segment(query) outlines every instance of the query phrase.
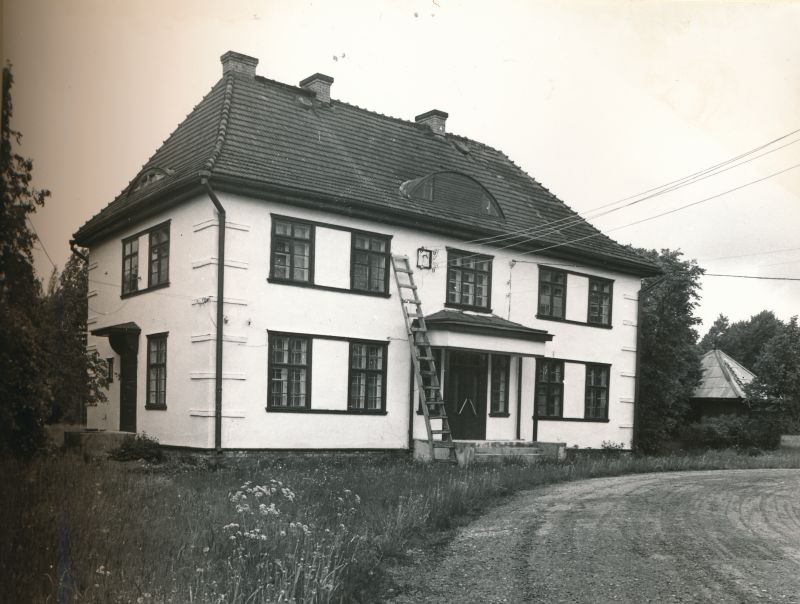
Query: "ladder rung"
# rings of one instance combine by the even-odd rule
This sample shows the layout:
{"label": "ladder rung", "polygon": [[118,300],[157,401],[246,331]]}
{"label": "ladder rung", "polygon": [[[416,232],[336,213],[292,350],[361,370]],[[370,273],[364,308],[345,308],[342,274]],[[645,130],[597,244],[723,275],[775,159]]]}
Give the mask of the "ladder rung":
{"label": "ladder rung", "polygon": [[403,303],[411,304],[420,305],[420,300],[418,299],[404,298],[400,298]]}
{"label": "ladder rung", "polygon": [[450,434],[450,430],[449,429],[447,430],[431,430],[431,433],[434,434]]}
{"label": "ladder rung", "polygon": [[415,284],[411,283],[405,284],[401,283],[397,283],[400,288],[405,288],[410,289],[417,290],[417,286]]}
{"label": "ladder rung", "polygon": [[426,327],[412,327],[410,328],[412,332],[426,332],[428,331]]}
{"label": "ladder rung", "polygon": [[420,356],[422,355],[418,356],[417,357],[418,360],[433,361],[435,360],[435,358],[431,356]]}
{"label": "ladder rung", "polygon": [[434,447],[443,448],[455,448],[455,443],[451,441],[447,441],[435,440],[433,442]]}
{"label": "ladder rung", "polygon": [[410,258],[406,255],[393,255],[392,258],[394,260],[403,260],[408,261],[409,259]]}

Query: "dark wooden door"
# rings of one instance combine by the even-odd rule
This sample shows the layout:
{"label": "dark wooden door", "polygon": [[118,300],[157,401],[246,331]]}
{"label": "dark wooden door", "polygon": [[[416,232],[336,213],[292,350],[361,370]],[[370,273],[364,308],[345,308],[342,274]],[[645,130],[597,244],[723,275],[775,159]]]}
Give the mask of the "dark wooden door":
{"label": "dark wooden door", "polygon": [[486,438],[486,424],[487,358],[486,354],[453,351],[448,354],[448,376],[445,395],[446,407],[453,439],[482,440]]}
{"label": "dark wooden door", "polygon": [[120,380],[120,431],[129,432],[136,432],[136,409],[137,387],[137,353],[128,352],[121,355]]}

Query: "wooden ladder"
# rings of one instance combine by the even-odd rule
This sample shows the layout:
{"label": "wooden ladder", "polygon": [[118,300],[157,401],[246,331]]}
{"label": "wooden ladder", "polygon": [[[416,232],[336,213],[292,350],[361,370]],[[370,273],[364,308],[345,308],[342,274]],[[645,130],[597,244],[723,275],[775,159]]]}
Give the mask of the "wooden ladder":
{"label": "wooden ladder", "polygon": [[[441,391],[437,369],[430,343],[421,304],[410,265],[408,256],[398,256],[393,255],[391,259],[405,323],[420,403],[424,415],[431,460],[457,463],[456,453]],[[447,458],[437,459],[435,452],[437,448],[445,448],[448,452]],[[440,420],[440,429],[434,429],[431,424],[431,420]],[[413,415],[409,420],[413,422]]]}

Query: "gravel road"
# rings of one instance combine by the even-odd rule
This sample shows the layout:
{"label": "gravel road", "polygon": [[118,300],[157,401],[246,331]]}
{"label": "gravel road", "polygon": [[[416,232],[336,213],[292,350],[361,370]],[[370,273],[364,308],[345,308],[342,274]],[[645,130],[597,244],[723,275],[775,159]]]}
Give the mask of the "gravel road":
{"label": "gravel road", "polygon": [[651,602],[800,603],[800,470],[736,470],[653,474],[597,479],[569,483],[521,493],[458,532],[456,538],[435,556],[397,570],[394,577],[401,593],[385,601],[403,604],[422,602],[451,603],[539,602],[556,603]]}

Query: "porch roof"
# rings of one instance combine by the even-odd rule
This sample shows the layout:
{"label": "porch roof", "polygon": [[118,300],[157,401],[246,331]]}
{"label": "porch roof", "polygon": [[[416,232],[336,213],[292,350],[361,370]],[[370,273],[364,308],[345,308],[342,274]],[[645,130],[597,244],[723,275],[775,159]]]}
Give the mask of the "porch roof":
{"label": "porch roof", "polygon": [[520,324],[512,322],[495,315],[481,315],[468,313],[463,311],[447,310],[442,310],[425,317],[425,321],[430,331],[448,331],[474,334],[521,340],[540,342],[545,342],[553,339],[553,335],[544,330],[530,328]]}
{"label": "porch roof", "polygon": [[135,333],[137,334],[141,332],[141,328],[134,322],[128,322],[120,324],[99,328],[91,331],[92,336],[107,337],[113,335],[123,335],[129,333]]}

